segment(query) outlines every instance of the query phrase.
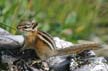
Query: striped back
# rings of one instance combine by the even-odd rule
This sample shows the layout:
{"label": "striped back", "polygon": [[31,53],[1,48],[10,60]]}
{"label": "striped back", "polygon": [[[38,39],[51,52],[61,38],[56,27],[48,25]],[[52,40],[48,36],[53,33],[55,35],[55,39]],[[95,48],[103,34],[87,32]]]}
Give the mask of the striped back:
{"label": "striped back", "polygon": [[48,44],[51,50],[55,50],[56,49],[56,45],[54,39],[53,41],[53,37],[49,34],[45,32],[39,30],[38,33],[38,37],[46,43]]}

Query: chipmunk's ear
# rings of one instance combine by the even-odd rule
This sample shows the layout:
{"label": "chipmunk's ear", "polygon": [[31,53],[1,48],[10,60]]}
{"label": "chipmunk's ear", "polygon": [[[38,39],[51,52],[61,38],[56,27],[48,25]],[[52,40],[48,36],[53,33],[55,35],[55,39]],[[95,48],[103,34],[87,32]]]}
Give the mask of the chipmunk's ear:
{"label": "chipmunk's ear", "polygon": [[32,21],[32,25],[34,26],[31,28],[37,30],[38,26],[38,22]]}

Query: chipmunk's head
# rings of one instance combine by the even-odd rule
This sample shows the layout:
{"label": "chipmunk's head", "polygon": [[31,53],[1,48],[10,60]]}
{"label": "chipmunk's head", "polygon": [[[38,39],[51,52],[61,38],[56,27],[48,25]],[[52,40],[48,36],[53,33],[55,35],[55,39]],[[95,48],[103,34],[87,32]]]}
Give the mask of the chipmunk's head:
{"label": "chipmunk's head", "polygon": [[18,24],[17,29],[21,32],[30,32],[36,30],[37,30],[38,23],[34,21],[28,20],[24,20],[26,21],[22,21]]}
{"label": "chipmunk's head", "polygon": [[27,34],[32,35],[36,33],[33,33],[37,31],[37,29],[38,23],[34,21],[28,20],[24,20],[26,21],[21,21],[18,25],[17,27],[18,31],[24,35],[29,35]]}

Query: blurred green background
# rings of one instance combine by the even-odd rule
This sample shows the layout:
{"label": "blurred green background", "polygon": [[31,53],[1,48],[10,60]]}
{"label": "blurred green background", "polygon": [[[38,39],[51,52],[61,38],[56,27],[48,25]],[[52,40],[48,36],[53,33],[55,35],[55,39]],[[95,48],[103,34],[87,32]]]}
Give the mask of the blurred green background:
{"label": "blurred green background", "polygon": [[75,41],[81,39],[90,39],[91,36],[98,36],[104,41],[108,41],[108,35],[107,37],[108,32],[108,28],[107,30],[108,24],[108,0],[0,0],[0,26],[8,31],[13,34],[18,34],[16,27],[21,20],[28,19],[33,19],[40,23],[39,27],[40,29],[49,33],[54,36],[57,36],[63,39],[74,42]]}

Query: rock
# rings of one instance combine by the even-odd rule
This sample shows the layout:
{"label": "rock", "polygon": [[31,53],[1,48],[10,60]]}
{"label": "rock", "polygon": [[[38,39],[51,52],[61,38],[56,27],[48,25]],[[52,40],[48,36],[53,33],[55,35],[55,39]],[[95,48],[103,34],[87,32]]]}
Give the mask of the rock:
{"label": "rock", "polygon": [[5,30],[1,28],[0,29],[0,49],[13,49],[21,47],[19,48],[21,48],[24,42],[24,37],[20,35],[12,35],[8,32]]}
{"label": "rock", "polygon": [[0,35],[10,35],[10,33],[5,30],[1,28],[0,29]]}
{"label": "rock", "polygon": [[64,55],[62,56],[58,56],[52,57],[47,60],[49,67],[51,71],[69,71],[70,67],[69,69],[69,66],[72,58],[74,61],[74,56],[72,55]]}
{"label": "rock", "polygon": [[10,49],[21,48],[23,44],[24,40],[25,39],[21,36],[19,36],[15,35],[17,36],[11,35],[0,35],[0,49]]}
{"label": "rock", "polygon": [[[88,61],[91,63],[83,65],[80,67],[74,70],[70,70],[73,71],[108,71],[108,65],[106,60],[102,57],[96,57],[92,58],[88,58]],[[71,65],[70,69],[72,67]]]}

